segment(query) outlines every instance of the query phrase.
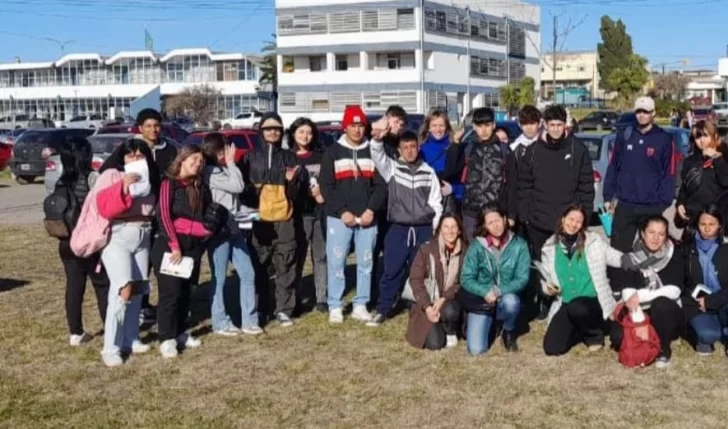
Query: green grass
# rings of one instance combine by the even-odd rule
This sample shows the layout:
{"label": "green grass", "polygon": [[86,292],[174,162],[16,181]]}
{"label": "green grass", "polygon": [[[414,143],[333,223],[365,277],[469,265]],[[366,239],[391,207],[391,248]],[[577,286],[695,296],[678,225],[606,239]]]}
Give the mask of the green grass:
{"label": "green grass", "polygon": [[[540,349],[545,327],[534,323],[532,332],[520,339],[521,353],[506,355],[499,341],[486,356],[474,358],[467,355],[464,343],[452,350],[431,353],[414,349],[404,341],[408,315],[402,315],[375,330],[349,320],[342,326],[329,326],[325,314],[306,314],[289,330],[272,323],[261,338],[225,338],[203,335],[203,348],[187,351],[176,360],[163,361],[155,348],[147,355],[135,356],[121,368],[108,369],[99,361],[100,337],[78,349],[69,348],[63,302],[63,272],[56,253],[56,241],[45,236],[40,227],[0,227],[0,243],[4,254],[0,267],[0,427],[15,428],[329,428],[393,427],[398,428],[644,428],[723,428],[727,419],[726,392],[721,380],[727,364],[721,353],[699,360],[685,343],[675,343],[673,364],[668,370],[621,368],[611,350],[590,354],[582,347],[575,348],[568,356],[547,359]],[[95,298],[89,289],[84,311],[87,331],[98,332],[101,327],[95,308]],[[204,291],[196,291],[194,306],[206,305]],[[26,283],[14,288],[12,281]]]}

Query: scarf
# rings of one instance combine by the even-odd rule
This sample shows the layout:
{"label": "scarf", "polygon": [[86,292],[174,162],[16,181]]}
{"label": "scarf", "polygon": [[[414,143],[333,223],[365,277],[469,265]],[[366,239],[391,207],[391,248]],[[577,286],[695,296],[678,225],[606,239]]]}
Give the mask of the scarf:
{"label": "scarf", "polygon": [[567,136],[565,132],[561,137],[557,139],[553,139],[547,132],[546,134],[546,147],[552,150],[557,150],[563,148],[565,144]]}
{"label": "scarf", "polygon": [[720,244],[715,239],[707,240],[702,238],[700,234],[696,232],[695,237],[696,246],[698,253],[699,261],[703,277],[703,284],[712,292],[720,291],[721,287],[718,279],[716,267],[713,262],[714,256]]}
{"label": "scarf", "polygon": [[658,274],[662,270],[669,264],[674,252],[674,244],[669,239],[657,252],[652,252],[647,248],[642,240],[637,240],[634,245],[632,253],[627,253],[622,256],[621,264],[623,269],[633,271],[641,271],[647,281],[647,288],[653,290],[658,289],[663,286],[662,282]]}
{"label": "scarf", "polygon": [[438,237],[438,247],[440,255],[440,262],[443,268],[443,278],[444,282],[443,291],[447,290],[454,286],[457,282],[459,274],[459,261],[460,261],[462,245],[460,239],[455,243],[455,247],[451,249],[446,246],[442,237]]}
{"label": "scarf", "polygon": [[580,234],[569,234],[563,233],[559,235],[559,242],[561,245],[564,252],[570,260],[572,258],[575,252],[577,247],[577,242]]}

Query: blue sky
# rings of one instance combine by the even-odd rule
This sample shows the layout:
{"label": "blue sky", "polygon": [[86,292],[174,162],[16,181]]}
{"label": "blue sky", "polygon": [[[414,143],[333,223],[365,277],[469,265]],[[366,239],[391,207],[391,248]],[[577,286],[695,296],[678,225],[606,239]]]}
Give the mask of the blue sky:
{"label": "blue sky", "polygon": [[[65,52],[97,52],[108,54],[121,50],[144,49],[144,26],[152,35],[156,52],[178,47],[209,47],[214,50],[256,53],[274,30],[273,0],[238,0],[231,2],[215,0],[1,0],[0,6],[0,62],[11,62],[16,55],[24,61],[49,61],[61,56],[60,43],[43,40],[50,37],[60,42],[75,41],[66,45]],[[659,68],[663,61],[668,69],[680,68],[682,59],[690,60],[689,68],[717,68],[717,58],[724,55],[728,38],[724,37],[728,10],[728,2],[717,0],[593,0],[537,0],[542,6],[542,41],[545,51],[550,50],[552,14],[564,13],[560,19],[564,22],[571,18],[573,22],[584,20],[567,38],[566,48],[571,50],[594,49],[599,41],[599,20],[604,14],[623,19],[632,38],[635,51],[647,57],[653,66]]]}

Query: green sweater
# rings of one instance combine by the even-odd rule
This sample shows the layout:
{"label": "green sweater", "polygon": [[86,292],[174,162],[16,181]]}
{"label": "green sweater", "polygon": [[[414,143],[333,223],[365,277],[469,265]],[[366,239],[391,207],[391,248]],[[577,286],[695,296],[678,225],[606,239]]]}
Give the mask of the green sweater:
{"label": "green sweater", "polygon": [[519,293],[528,283],[531,261],[528,246],[524,239],[516,235],[511,235],[509,241],[501,251],[499,258],[487,246],[485,239],[479,238],[470,245],[467,251],[461,271],[460,279],[461,287],[473,294],[484,298],[493,287],[497,287],[500,296],[511,293]]}
{"label": "green sweater", "polygon": [[559,244],[556,248],[555,263],[555,269],[557,278],[561,287],[561,297],[563,303],[568,303],[576,298],[585,297],[597,297],[597,293],[590,274],[586,257],[583,251],[579,253],[574,254],[570,260],[564,251],[563,246]]}

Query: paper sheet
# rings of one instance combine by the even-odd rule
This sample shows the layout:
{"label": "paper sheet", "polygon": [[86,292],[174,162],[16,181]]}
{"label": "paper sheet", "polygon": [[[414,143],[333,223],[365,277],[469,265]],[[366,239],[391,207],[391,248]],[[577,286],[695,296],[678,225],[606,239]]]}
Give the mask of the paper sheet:
{"label": "paper sheet", "polygon": [[129,163],[125,165],[125,172],[129,174],[135,174],[139,175],[140,179],[129,186],[129,192],[132,198],[143,197],[149,195],[151,188],[151,184],[149,178],[149,173],[147,161],[143,159]]}

